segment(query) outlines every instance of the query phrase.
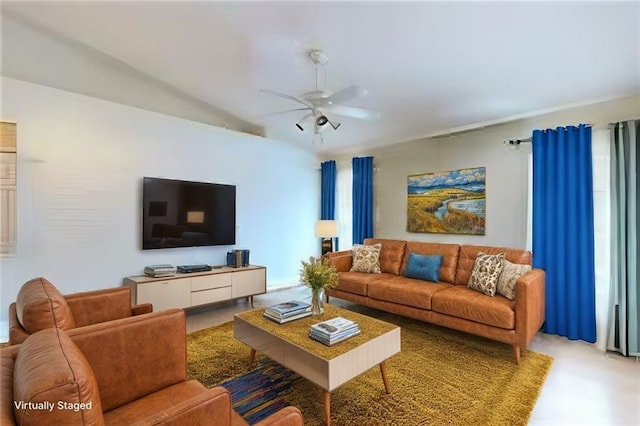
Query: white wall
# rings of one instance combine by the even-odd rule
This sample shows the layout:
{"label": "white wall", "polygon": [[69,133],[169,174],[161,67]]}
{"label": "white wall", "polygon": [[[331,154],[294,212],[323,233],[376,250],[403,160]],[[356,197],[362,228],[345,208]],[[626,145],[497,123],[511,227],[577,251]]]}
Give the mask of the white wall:
{"label": "white wall", "polygon": [[[314,225],[319,215],[319,191],[318,162],[310,152],[281,142],[233,132],[207,125],[3,77],[1,81],[1,120],[18,122],[18,256],[0,259],[1,298],[0,321],[6,321],[8,307],[25,281],[38,276],[47,277],[64,293],[119,286],[124,276],[142,273],[144,266],[157,263],[184,264],[224,264],[226,251],[235,247],[187,248],[141,251],[140,221],[142,176],[153,176],[232,184],[237,186],[237,247],[251,249],[251,263],[268,266],[268,288],[296,284],[300,259],[319,254],[319,244],[314,235]],[[3,325],[0,335],[7,332]]]}
{"label": "white wall", "polygon": [[[527,183],[528,155],[531,151],[531,143],[521,144],[519,150],[514,150],[503,144],[504,139],[522,139],[531,137],[533,130],[588,122],[594,126],[594,131],[606,129],[609,123],[640,116],[640,95],[627,98],[567,109],[447,137],[425,139],[367,152],[361,152],[356,155],[373,155],[376,170],[374,178],[375,236],[383,238],[397,238],[424,241],[464,243],[526,248],[527,214]],[[472,167],[486,167],[486,232],[484,236],[443,234],[406,233],[407,175],[451,170]]]}
{"label": "white wall", "polygon": [[245,122],[229,113],[183,93],[164,82],[156,79],[120,61],[76,41],[68,40],[60,35],[26,22],[5,9],[0,14],[0,38],[2,46],[0,66],[3,76],[30,82],[137,107],[153,111],[253,134],[262,134],[262,129],[258,126]]}

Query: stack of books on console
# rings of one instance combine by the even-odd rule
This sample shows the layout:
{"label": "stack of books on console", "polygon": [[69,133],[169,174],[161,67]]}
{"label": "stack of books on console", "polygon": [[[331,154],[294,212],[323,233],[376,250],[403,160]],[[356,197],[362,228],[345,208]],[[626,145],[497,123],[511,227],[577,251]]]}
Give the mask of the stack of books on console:
{"label": "stack of books on console", "polygon": [[312,325],[310,330],[309,337],[326,345],[331,346],[361,333],[358,324],[350,320],[341,317],[337,317],[317,324]]}
{"label": "stack of books on console", "polygon": [[158,277],[165,277],[172,276],[176,274],[176,268],[171,265],[167,264],[162,264],[158,265],[152,265],[146,266],[144,270],[144,274],[148,276],[157,278]]}
{"label": "stack of books on console", "polygon": [[280,324],[299,319],[310,316],[311,314],[311,306],[309,303],[298,301],[290,301],[273,305],[266,308],[263,314],[263,316]]}

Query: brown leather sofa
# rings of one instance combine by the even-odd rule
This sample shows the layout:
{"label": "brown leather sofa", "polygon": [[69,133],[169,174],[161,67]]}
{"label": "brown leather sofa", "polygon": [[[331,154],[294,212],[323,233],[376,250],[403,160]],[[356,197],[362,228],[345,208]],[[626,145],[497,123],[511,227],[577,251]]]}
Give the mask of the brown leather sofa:
{"label": "brown leather sofa", "polygon": [[[544,322],[545,302],[545,275],[543,270],[535,268],[520,277],[516,283],[516,299],[512,301],[500,295],[491,297],[466,287],[471,275],[477,254],[481,252],[488,254],[505,253],[507,261],[519,264],[531,264],[531,253],[525,250],[497,247],[420,242],[385,239],[365,239],[364,245],[382,243],[379,260],[382,273],[349,272],[352,264],[352,250],[329,253],[330,262],[339,270],[339,284],[336,288],[327,290],[327,302],[331,296],[390,312],[481,336],[513,345],[516,363],[520,362],[520,348],[528,345]],[[439,283],[403,277],[410,253],[429,255],[444,255],[439,272]]]}
{"label": "brown leather sofa", "polygon": [[131,296],[129,287],[120,287],[77,293],[63,296],[54,285],[44,278],[40,277],[26,282],[20,289],[16,301],[9,306],[9,344],[14,345],[23,342],[29,335],[46,328],[57,327],[67,330],[75,328],[152,312],[152,304],[131,305]]}
{"label": "brown leather sofa", "polygon": [[[187,380],[186,324],[184,311],[176,308],[146,315],[116,320],[68,330],[50,328],[34,333],[21,344],[0,349],[1,375],[1,387],[0,424],[5,425],[193,425],[244,425],[248,424],[232,409],[230,393],[222,387],[208,389],[196,380]],[[302,425],[302,416],[295,407],[287,407],[265,419],[259,425]]]}

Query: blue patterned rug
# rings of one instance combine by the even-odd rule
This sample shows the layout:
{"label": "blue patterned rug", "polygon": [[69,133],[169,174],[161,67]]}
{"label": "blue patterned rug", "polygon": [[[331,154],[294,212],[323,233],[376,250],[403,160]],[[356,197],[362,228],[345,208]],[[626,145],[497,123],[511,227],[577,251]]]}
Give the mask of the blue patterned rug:
{"label": "blue patterned rug", "polygon": [[286,400],[286,395],[292,392],[294,385],[302,380],[302,377],[272,361],[265,359],[256,361],[256,368],[250,372],[239,377],[221,383],[218,385],[224,387],[231,393],[233,408],[240,415],[250,424],[254,424],[285,407],[290,405]]}

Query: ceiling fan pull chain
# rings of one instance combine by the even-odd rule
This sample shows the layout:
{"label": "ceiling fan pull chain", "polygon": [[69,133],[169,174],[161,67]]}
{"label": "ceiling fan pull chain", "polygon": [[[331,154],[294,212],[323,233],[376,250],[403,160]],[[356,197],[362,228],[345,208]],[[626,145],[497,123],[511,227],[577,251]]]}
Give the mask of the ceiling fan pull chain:
{"label": "ceiling fan pull chain", "polygon": [[326,90],[327,86],[327,70],[325,67],[324,72],[324,83],[323,90]]}

